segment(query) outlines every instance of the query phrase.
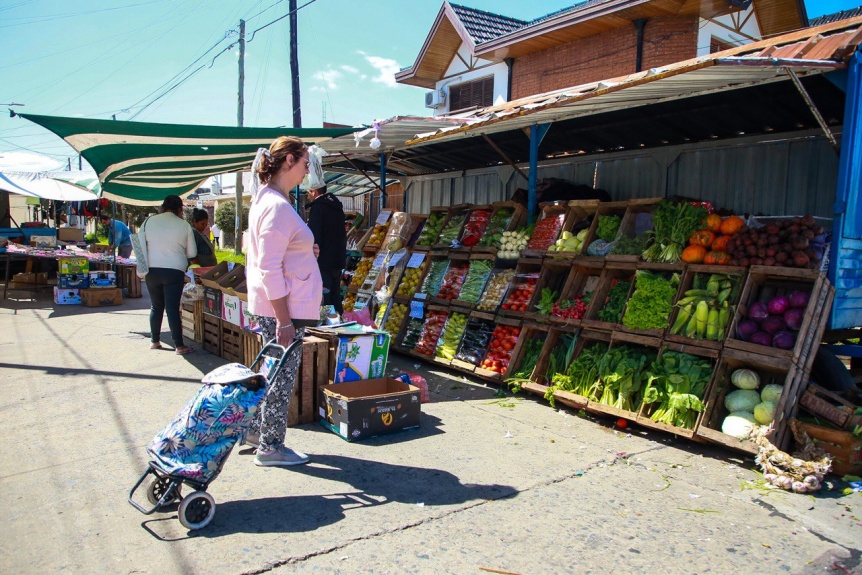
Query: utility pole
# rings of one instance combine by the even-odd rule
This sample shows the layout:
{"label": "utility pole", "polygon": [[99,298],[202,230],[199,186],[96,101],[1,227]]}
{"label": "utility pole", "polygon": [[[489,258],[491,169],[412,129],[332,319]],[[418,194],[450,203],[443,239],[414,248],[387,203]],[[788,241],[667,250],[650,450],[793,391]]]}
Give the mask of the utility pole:
{"label": "utility pole", "polygon": [[[238,113],[237,117],[238,127],[243,127],[244,93],[244,64],[245,42],[245,21],[240,19],[239,36],[239,56],[238,63],[239,67],[238,94]],[[242,197],[243,193],[242,172],[241,170],[236,173],[235,200],[235,255],[240,255],[242,252],[242,232],[241,228],[242,212]]]}
{"label": "utility pole", "polygon": [[297,0],[289,0],[289,8],[290,14],[289,23],[290,29],[289,33],[290,39],[290,65],[292,81],[293,128],[302,128],[300,96],[299,70],[298,61],[297,20]]}

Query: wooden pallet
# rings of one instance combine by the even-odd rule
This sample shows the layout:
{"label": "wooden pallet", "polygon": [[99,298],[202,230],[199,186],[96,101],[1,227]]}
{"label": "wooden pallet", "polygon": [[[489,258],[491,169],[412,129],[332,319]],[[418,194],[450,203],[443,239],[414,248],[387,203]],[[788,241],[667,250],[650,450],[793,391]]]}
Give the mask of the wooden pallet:
{"label": "wooden pallet", "polygon": [[247,366],[251,367],[262,347],[262,338],[261,334],[247,330],[242,330],[242,363]]}
{"label": "wooden pallet", "polygon": [[126,265],[118,264],[117,269],[117,273],[118,287],[122,287],[126,296],[130,298],[138,298],[142,297],[141,279],[137,274],[137,265]]}
{"label": "wooden pallet", "polygon": [[241,363],[244,361],[244,351],[242,339],[242,328],[222,319],[221,324],[221,351],[220,356],[225,359],[232,362]]}
{"label": "wooden pallet", "polygon": [[329,344],[327,340],[314,336],[307,336],[303,338],[300,372],[290,404],[288,419],[288,426],[311,423],[315,421],[317,410],[317,397],[320,387],[329,383]]}
{"label": "wooden pallet", "polygon": [[198,343],[203,343],[203,301],[199,300],[191,304],[183,304],[181,307],[181,316],[183,332],[183,337]]}
{"label": "wooden pallet", "polygon": [[222,320],[215,316],[208,314],[202,314],[203,335],[202,342],[202,346],[204,350],[214,354],[221,357],[221,344],[222,340],[221,327]]}

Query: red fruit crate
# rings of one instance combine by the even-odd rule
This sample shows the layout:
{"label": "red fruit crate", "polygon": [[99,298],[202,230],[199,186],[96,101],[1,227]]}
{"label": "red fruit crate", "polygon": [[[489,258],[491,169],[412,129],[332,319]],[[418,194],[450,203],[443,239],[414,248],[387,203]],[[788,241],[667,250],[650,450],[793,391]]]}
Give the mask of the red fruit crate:
{"label": "red fruit crate", "polygon": [[548,249],[559,237],[568,213],[568,206],[566,202],[553,202],[540,204],[540,213],[528,244],[521,252],[521,258],[540,258],[548,254]]}
{"label": "red fruit crate", "polygon": [[552,310],[549,320],[552,324],[562,325],[572,327],[580,327],[589,308],[592,297],[599,285],[604,263],[591,261],[580,263],[577,259],[571,269],[567,282],[563,287],[558,302]]}

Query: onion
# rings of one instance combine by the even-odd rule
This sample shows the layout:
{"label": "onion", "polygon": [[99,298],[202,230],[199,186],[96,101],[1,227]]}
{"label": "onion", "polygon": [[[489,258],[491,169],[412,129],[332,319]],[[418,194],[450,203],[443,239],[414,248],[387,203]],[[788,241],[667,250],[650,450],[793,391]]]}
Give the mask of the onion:
{"label": "onion", "polygon": [[768,333],[762,331],[758,331],[751,335],[749,342],[765,346],[772,346],[773,341],[773,337]]}
{"label": "onion", "polygon": [[796,308],[803,309],[807,307],[810,299],[810,293],[803,291],[799,290],[795,290],[790,294],[789,299],[789,304],[791,308]]}
{"label": "onion", "polygon": [[781,315],[790,307],[790,301],[786,296],[780,295],[774,297],[768,302],[767,306],[768,314]]}
{"label": "onion", "polygon": [[769,312],[766,304],[762,302],[756,302],[750,307],[748,315],[751,319],[755,320],[760,321],[764,320],[769,314]]}
{"label": "onion", "polygon": [[781,316],[771,315],[762,321],[760,326],[761,330],[773,335],[787,328],[787,326]]}
{"label": "onion", "polygon": [[749,319],[745,319],[740,321],[737,326],[737,335],[741,340],[745,341],[749,341],[751,335],[758,331],[759,327],[757,323],[753,320]]}
{"label": "onion", "polygon": [[799,308],[795,308],[791,307],[784,315],[783,318],[786,323],[788,328],[792,330],[797,331],[800,329],[803,318],[803,310]]}
{"label": "onion", "polygon": [[776,333],[772,340],[772,346],[781,349],[791,349],[795,346],[796,336],[792,331],[783,330]]}

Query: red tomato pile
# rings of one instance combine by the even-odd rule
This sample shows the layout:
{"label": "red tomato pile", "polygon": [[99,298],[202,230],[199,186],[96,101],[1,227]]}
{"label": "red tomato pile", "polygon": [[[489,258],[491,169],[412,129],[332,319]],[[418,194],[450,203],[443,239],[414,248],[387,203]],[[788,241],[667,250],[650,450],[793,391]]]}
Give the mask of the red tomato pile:
{"label": "red tomato pile", "polygon": [[533,274],[526,276],[515,276],[513,284],[506,299],[500,309],[516,312],[527,312],[538,281],[538,274]]}
{"label": "red tomato pile", "polygon": [[492,213],[488,210],[474,210],[470,215],[462,233],[462,237],[461,242],[463,246],[470,247],[477,245],[485,231]]}
{"label": "red tomato pile", "polygon": [[505,374],[509,363],[511,359],[512,351],[516,344],[521,331],[520,327],[502,325],[498,325],[492,333],[491,340],[485,358],[481,364],[482,368],[496,372],[500,374]]}
{"label": "red tomato pile", "polygon": [[450,265],[442,281],[442,285],[436,297],[443,299],[450,300],[457,299],[469,268],[469,264],[465,262],[464,263],[454,264]]}
{"label": "red tomato pile", "polygon": [[429,356],[433,356],[440,336],[449,313],[445,311],[429,311],[428,313],[418,341],[414,349],[415,352]]}
{"label": "red tomato pile", "polygon": [[541,250],[547,250],[556,240],[565,218],[565,213],[556,214],[544,218],[537,223],[527,247],[528,249]]}

